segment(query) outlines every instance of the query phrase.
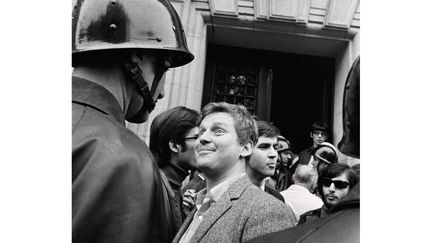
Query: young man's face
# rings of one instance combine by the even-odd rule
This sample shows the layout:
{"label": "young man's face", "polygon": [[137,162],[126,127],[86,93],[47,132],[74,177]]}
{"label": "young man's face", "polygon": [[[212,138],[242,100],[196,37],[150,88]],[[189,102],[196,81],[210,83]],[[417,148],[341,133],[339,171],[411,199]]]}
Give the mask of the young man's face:
{"label": "young man's face", "polygon": [[325,183],[323,183],[323,189],[322,187],[324,201],[326,205],[333,206],[336,204],[347,195],[350,189],[349,183],[346,176],[346,173],[342,173],[342,174],[336,177],[330,179],[333,181],[339,181],[346,182],[345,185],[347,184],[349,185],[344,188],[339,188],[334,184],[337,184],[333,182],[329,185]]}
{"label": "young man's face", "polygon": [[197,164],[195,154],[195,143],[197,139],[198,135],[198,127],[195,127],[191,129],[186,133],[184,141],[184,145],[180,145],[178,156],[179,165],[186,170],[194,170],[197,168]]}
{"label": "young man's face", "polygon": [[[206,176],[217,177],[225,174],[239,162],[241,157],[248,156],[251,152],[250,144],[246,145],[240,145],[234,124],[234,118],[230,114],[223,112],[216,112],[208,115],[202,120],[199,126],[199,137],[195,145],[195,151],[197,159],[197,164],[201,171],[203,171]],[[249,149],[244,150],[247,145]]]}
{"label": "young man's face", "polygon": [[312,137],[312,138],[314,146],[316,146],[327,140],[328,136],[326,132],[315,130],[317,131],[311,132],[310,136]]}
{"label": "young man's face", "polygon": [[256,145],[253,150],[253,152],[247,165],[255,175],[260,176],[261,180],[268,176],[272,176],[275,172],[276,164],[278,155],[277,150],[278,143],[277,142],[277,137],[268,137],[260,136]]}

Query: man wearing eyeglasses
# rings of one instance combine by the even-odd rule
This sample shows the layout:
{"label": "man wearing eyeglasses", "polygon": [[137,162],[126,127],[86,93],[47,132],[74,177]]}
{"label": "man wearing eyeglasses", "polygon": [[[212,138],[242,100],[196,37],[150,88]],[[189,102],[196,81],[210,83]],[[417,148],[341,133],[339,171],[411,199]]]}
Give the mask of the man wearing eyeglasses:
{"label": "man wearing eyeglasses", "polygon": [[321,174],[318,178],[318,190],[324,204],[320,209],[313,210],[305,213],[301,215],[299,220],[298,225],[303,224],[314,219],[323,217],[329,214],[331,208],[347,196],[349,191],[357,184],[358,178],[354,170],[346,164],[334,163],[324,169]]}
{"label": "man wearing eyeglasses", "polygon": [[314,122],[312,125],[310,135],[311,138],[313,143],[312,146],[304,150],[299,153],[299,164],[309,165],[312,166],[312,163],[313,159],[311,155],[312,155],[312,150],[318,146],[320,144],[324,142],[328,139],[328,128],[327,124],[320,122]]}
{"label": "man wearing eyeglasses", "polygon": [[194,145],[198,135],[198,128],[196,123],[198,115],[198,112],[182,106],[178,106],[170,109],[156,116],[152,123],[150,131],[150,148],[161,170],[160,171],[169,201],[167,208],[171,208],[167,215],[171,215],[172,222],[167,222],[166,227],[170,228],[169,242],[174,238],[175,234],[180,228],[183,222],[186,217],[185,213],[182,209],[182,196],[181,191],[182,181],[189,175],[189,171],[193,171],[197,169],[197,164],[194,152]]}

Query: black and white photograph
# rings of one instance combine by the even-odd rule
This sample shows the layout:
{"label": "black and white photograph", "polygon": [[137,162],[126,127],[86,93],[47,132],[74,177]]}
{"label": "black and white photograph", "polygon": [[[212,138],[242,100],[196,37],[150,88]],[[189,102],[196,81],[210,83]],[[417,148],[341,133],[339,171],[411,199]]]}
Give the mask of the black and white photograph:
{"label": "black and white photograph", "polygon": [[[428,241],[424,234],[403,233],[404,224],[414,221],[419,209],[426,209],[431,200],[422,199],[429,191],[417,188],[417,184],[426,184],[428,168],[413,168],[409,163],[428,159],[426,141],[417,140],[414,136],[429,133],[429,109],[409,103],[429,104],[430,89],[416,85],[428,78],[420,73],[402,68],[401,60],[422,66],[430,62],[413,55],[427,49],[427,37],[420,37],[403,48],[404,37],[427,31],[417,26],[397,25],[394,14],[384,15],[394,5],[368,3],[361,8],[360,0],[72,0],[72,5],[54,3],[48,14],[16,22],[16,26],[7,26],[9,35],[1,46],[7,47],[5,81],[14,80],[13,88],[6,87],[3,128],[7,137],[6,160],[13,167],[4,169],[3,185],[15,185],[4,190],[7,199],[4,203],[6,227],[5,242],[67,242],[80,243],[101,242],[116,243],[139,242],[184,243],[207,242],[337,242]],[[360,207],[360,187],[362,183],[362,203]],[[427,222],[419,226],[426,232]],[[24,9],[32,12],[33,4]],[[366,13],[360,18],[361,9]]]}
{"label": "black and white photograph", "polygon": [[[195,1],[141,0],[77,0],[73,7],[72,30],[72,229],[72,242],[294,242],[300,239],[315,242],[359,242],[360,168],[359,96],[360,88],[360,5],[358,0],[274,1],[244,1],[222,0]],[[337,227],[340,233],[329,235]]]}

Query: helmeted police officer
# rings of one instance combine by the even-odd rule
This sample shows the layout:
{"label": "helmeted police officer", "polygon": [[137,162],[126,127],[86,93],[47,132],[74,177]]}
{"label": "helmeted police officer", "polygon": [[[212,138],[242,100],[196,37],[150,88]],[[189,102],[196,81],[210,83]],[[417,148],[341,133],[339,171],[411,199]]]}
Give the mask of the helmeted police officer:
{"label": "helmeted police officer", "polygon": [[164,94],[164,74],[170,68],[181,66],[191,62],[194,58],[188,49],[184,32],[180,19],[168,0],[77,0],[74,6],[72,24],[72,62],[74,66],[72,84],[72,242],[170,242],[175,233],[166,223],[170,218],[166,193],[158,168],[146,144],[125,127],[125,120],[135,123],[145,122],[156,103]]}

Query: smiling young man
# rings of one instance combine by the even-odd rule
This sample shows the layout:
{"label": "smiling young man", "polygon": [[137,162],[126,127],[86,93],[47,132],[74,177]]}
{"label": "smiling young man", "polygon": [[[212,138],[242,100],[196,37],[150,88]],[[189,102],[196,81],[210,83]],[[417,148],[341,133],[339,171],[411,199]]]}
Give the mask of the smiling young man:
{"label": "smiling young man", "polygon": [[204,173],[207,182],[206,187],[198,193],[196,201],[197,211],[192,213],[185,221],[173,242],[244,242],[259,236],[289,228],[295,225],[294,216],[290,208],[283,203],[252,184],[246,173],[245,163],[252,153],[253,147],[257,140],[257,130],[255,121],[244,106],[221,103],[210,103],[203,108],[199,121],[199,136],[195,147],[198,167]]}
{"label": "smiling young man", "polygon": [[274,196],[280,200],[284,202],[283,196],[275,189],[271,186],[267,184],[265,179],[274,175],[278,156],[277,149],[278,145],[278,141],[277,137],[280,133],[278,128],[271,124],[265,121],[257,121],[258,133],[258,139],[257,143],[254,147],[253,152],[250,158],[246,163],[246,172],[253,184],[259,187],[264,191]]}

